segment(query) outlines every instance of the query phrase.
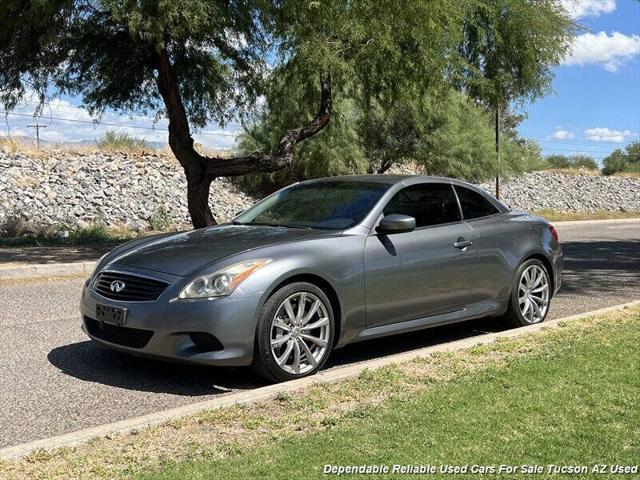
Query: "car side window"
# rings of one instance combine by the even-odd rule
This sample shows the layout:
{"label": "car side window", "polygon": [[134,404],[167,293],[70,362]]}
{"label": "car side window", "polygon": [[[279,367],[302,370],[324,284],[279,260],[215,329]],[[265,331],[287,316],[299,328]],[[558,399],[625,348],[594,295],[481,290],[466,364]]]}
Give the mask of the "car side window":
{"label": "car side window", "polygon": [[416,218],[416,228],[461,221],[461,213],[451,184],[426,183],[408,186],[396,193],[386,206],[383,212],[385,216],[392,214],[403,214]]}
{"label": "car side window", "polygon": [[456,186],[454,186],[459,199],[463,214],[465,220],[473,219],[493,215],[499,213],[499,210],[485,197],[479,193],[464,187]]}

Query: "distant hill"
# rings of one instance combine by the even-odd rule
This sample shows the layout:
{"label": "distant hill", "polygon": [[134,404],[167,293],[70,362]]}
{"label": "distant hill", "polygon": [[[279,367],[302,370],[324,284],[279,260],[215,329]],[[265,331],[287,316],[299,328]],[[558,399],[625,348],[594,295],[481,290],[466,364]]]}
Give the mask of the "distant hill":
{"label": "distant hill", "polygon": [[[67,147],[79,146],[92,145],[97,145],[97,139],[83,139],[78,141],[68,142],[53,142],[40,138],[40,145],[43,147],[52,147],[56,145]],[[11,135],[11,137],[4,136],[0,136],[0,141],[5,140],[10,140],[26,146],[36,146],[36,141],[35,137],[24,136],[20,135]],[[163,148],[168,145],[166,142],[158,142],[144,141],[150,148],[159,149]]]}

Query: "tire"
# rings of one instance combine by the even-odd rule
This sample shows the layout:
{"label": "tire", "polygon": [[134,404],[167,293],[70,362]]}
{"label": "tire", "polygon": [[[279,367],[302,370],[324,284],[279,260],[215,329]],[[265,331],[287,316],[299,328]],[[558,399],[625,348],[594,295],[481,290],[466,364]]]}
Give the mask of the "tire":
{"label": "tire", "polygon": [[[335,331],[335,322],[331,304],[325,293],[318,286],[305,282],[297,282],[285,286],[278,290],[266,301],[259,314],[256,335],[252,369],[257,374],[271,382],[280,382],[300,378],[314,374],[324,366],[332,349]],[[302,302],[304,308],[302,312],[298,309]]]}
{"label": "tire", "polygon": [[505,318],[509,323],[517,327],[530,325],[543,322],[548,314],[551,299],[552,287],[549,272],[543,262],[537,259],[529,259],[521,264],[517,270]]}

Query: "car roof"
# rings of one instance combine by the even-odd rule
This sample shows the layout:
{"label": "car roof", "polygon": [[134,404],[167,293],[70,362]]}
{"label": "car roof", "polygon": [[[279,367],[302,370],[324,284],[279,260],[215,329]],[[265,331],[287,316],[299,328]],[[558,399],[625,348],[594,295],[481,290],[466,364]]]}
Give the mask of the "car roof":
{"label": "car roof", "polygon": [[441,182],[449,182],[453,180],[449,178],[433,176],[425,176],[405,174],[370,174],[366,175],[345,175],[319,178],[308,180],[300,183],[308,183],[342,181],[346,181],[368,183],[377,183],[393,185],[410,179],[412,180]]}
{"label": "car roof", "polygon": [[457,179],[446,177],[421,175],[399,174],[371,174],[367,175],[347,175],[326,177],[308,180],[300,182],[300,184],[306,184],[330,182],[344,182],[348,181],[352,182],[373,183],[389,185],[403,184],[407,186],[422,183],[445,183],[462,186],[475,191],[481,194],[497,207],[500,211],[505,212],[511,210],[506,204],[496,198],[489,192],[470,183]]}

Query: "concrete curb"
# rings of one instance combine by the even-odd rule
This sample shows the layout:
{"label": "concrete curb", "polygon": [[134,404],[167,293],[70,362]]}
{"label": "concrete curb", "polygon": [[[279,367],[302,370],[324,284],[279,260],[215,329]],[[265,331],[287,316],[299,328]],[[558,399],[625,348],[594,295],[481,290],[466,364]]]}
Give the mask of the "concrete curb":
{"label": "concrete curb", "polygon": [[617,223],[632,224],[637,222],[640,227],[640,216],[635,218],[614,219],[592,220],[579,220],[550,222],[555,226],[559,226],[586,225],[604,225],[608,224]]}
{"label": "concrete curb", "polygon": [[94,260],[89,262],[58,263],[46,264],[36,264],[4,268],[0,268],[0,281],[7,280],[30,279],[39,278],[90,275],[96,263]]}
{"label": "concrete curb", "polygon": [[362,371],[380,368],[387,365],[405,362],[421,357],[427,357],[437,352],[452,352],[480,345],[492,343],[499,339],[516,337],[550,328],[556,328],[562,323],[640,305],[640,299],[631,302],[562,318],[543,323],[521,328],[486,334],[366,361],[322,372],[311,377],[229,394],[225,396],[170,409],[108,424],[88,428],[54,437],[34,441],[0,449],[0,458],[15,459],[25,456],[37,450],[50,450],[58,448],[76,446],[95,438],[119,433],[124,434],[159,425],[207,410],[212,410],[237,405],[250,404],[275,398],[278,394],[295,392],[318,383],[333,383],[342,380],[357,377]]}

